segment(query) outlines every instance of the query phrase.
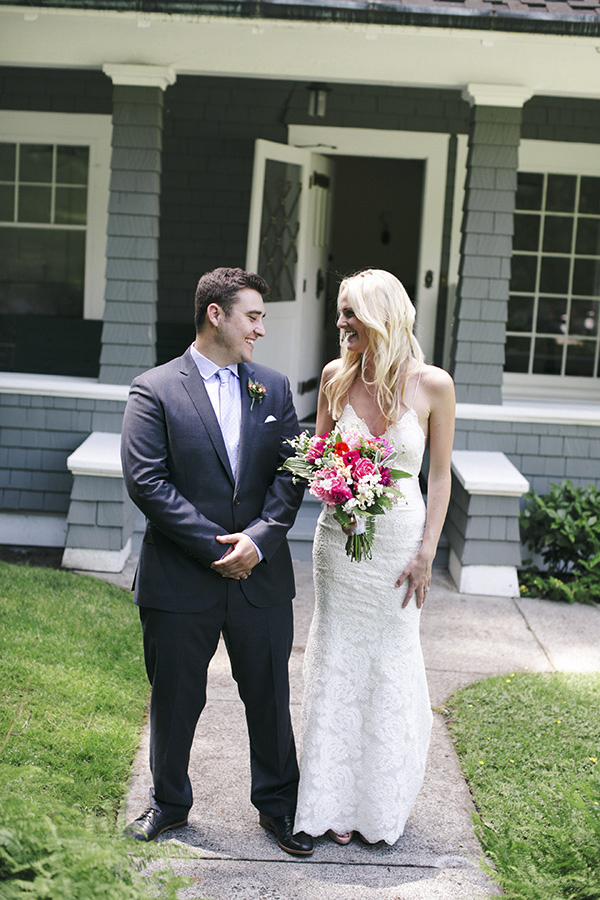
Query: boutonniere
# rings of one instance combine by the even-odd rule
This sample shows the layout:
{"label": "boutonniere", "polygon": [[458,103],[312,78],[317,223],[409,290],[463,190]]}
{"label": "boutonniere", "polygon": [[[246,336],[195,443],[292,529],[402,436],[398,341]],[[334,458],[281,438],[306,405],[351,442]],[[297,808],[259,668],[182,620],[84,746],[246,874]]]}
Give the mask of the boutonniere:
{"label": "boutonniere", "polygon": [[250,408],[252,412],[255,400],[258,400],[259,404],[261,403],[267,392],[265,386],[258,382],[250,380],[249,378],[247,386],[249,395],[252,398]]}

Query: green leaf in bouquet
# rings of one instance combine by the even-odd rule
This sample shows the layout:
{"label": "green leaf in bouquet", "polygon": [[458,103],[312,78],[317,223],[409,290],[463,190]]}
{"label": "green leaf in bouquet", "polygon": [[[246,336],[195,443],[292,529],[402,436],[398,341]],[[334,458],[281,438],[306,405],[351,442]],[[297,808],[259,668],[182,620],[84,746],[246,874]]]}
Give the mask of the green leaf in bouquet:
{"label": "green leaf in bouquet", "polygon": [[336,507],[335,514],[334,514],[336,519],[343,528],[346,528],[350,526],[353,520],[353,519],[349,514],[344,511],[342,507]]}

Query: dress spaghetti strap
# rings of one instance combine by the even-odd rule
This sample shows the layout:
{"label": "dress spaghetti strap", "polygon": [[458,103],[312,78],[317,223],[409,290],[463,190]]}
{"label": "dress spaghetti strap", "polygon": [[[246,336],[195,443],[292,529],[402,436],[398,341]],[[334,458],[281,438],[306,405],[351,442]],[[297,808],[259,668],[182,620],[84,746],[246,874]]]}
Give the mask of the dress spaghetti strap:
{"label": "dress spaghetti strap", "polygon": [[414,408],[414,405],[419,387],[423,370],[423,366],[420,367],[417,383],[414,392],[412,400],[411,407],[409,408]]}

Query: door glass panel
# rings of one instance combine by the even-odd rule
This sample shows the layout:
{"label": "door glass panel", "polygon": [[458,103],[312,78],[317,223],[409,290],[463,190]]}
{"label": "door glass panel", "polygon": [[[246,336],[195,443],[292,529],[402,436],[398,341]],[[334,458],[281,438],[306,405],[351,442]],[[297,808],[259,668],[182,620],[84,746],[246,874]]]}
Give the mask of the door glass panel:
{"label": "door glass panel", "polygon": [[296,278],[298,258],[297,244],[299,232],[299,207],[302,171],[301,166],[276,160],[266,159],[263,204],[261,220],[260,243],[258,265],[258,272],[267,282],[271,289],[266,301],[277,302],[295,301],[296,297]]}

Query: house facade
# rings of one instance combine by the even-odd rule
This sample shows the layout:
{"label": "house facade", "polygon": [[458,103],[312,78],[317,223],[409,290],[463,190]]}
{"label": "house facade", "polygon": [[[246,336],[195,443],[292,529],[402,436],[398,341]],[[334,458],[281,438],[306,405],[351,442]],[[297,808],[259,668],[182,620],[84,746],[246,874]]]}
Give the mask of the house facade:
{"label": "house facade", "polygon": [[[416,305],[418,334],[428,359],[452,372],[458,393],[456,451],[502,453],[531,486],[541,491],[559,480],[600,484],[600,4],[597,0],[445,0],[378,2],[99,2],[0,3],[0,543],[64,547],[67,566],[119,568],[129,552],[134,516],[124,495],[116,449],[129,382],[141,371],[182,353],[193,339],[193,292],[200,273],[219,265],[240,265],[263,273],[272,287],[264,337],[254,357],[289,375],[301,419],[314,416],[320,369],[336,352],[334,320],[337,284],[344,273],[371,265],[391,270],[403,281]],[[499,559],[515,537],[503,517],[489,527],[488,542]]]}

